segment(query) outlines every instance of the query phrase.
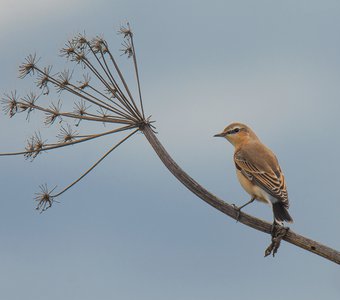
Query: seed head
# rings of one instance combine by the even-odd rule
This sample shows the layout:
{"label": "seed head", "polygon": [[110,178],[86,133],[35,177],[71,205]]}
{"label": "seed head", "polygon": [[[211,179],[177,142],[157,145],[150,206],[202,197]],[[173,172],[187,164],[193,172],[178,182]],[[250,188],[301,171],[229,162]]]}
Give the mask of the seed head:
{"label": "seed head", "polygon": [[38,61],[36,57],[36,54],[30,54],[25,58],[25,62],[20,65],[19,68],[19,78],[23,78],[27,76],[29,74],[34,74],[35,69]]}
{"label": "seed head", "polygon": [[122,43],[123,48],[119,50],[123,52],[122,56],[123,55],[127,55],[128,59],[129,58],[133,56],[133,48],[130,41],[131,40],[127,40]]}
{"label": "seed head", "polygon": [[64,47],[60,51],[60,56],[68,58],[73,58],[74,55],[77,48],[77,44],[74,40],[70,40],[68,41],[67,41]]}
{"label": "seed head", "polygon": [[88,87],[91,80],[91,78],[89,74],[85,74],[83,75],[83,79],[82,81],[78,81],[78,83],[81,84],[77,87],[82,90],[83,90]]}
{"label": "seed head", "polygon": [[56,103],[51,103],[49,107],[49,111],[47,112],[46,113],[45,121],[45,125],[52,125],[58,117],[60,119],[59,124],[62,120],[60,116],[61,104],[61,100],[57,100],[59,101],[55,104]]}
{"label": "seed head", "polygon": [[123,35],[125,39],[126,37],[130,38],[134,35],[133,34],[131,30],[129,22],[128,24],[127,22],[126,26],[121,26],[118,32],[118,33]]}
{"label": "seed head", "polygon": [[70,83],[72,77],[72,73],[67,69],[58,74],[58,83],[56,84],[57,88],[57,91],[60,92],[66,88]]}
{"label": "seed head", "polygon": [[98,36],[93,39],[92,39],[91,43],[91,47],[94,53],[98,53],[102,52],[103,53],[107,52],[108,49],[107,44],[103,37],[99,36]]}
{"label": "seed head", "polygon": [[12,92],[9,94],[4,94],[4,97],[1,99],[2,109],[3,110],[5,114],[7,114],[11,117],[13,117],[18,111],[18,97],[16,91]]}
{"label": "seed head", "polygon": [[84,100],[80,100],[80,101],[75,103],[74,112],[77,115],[81,116],[85,115],[90,106],[86,106],[86,104]]}
{"label": "seed head", "polygon": [[36,101],[37,101],[38,97],[35,93],[31,92],[30,93],[25,96],[26,97],[21,98],[21,100],[18,104],[18,107],[21,113],[22,112],[27,111],[27,115],[26,119],[29,120],[30,113],[34,110]]}
{"label": "seed head", "polygon": [[60,143],[66,143],[70,142],[74,140],[78,134],[78,132],[72,129],[72,127],[68,124],[66,124],[66,127],[62,126],[61,127],[59,134],[57,135],[57,139],[58,137]]}
{"label": "seed head", "polygon": [[26,159],[31,159],[32,162],[37,156],[39,154],[42,152],[46,141],[43,141],[40,133],[38,132],[36,132],[32,137],[27,140],[27,145],[25,148],[26,152],[24,155]]}
{"label": "seed head", "polygon": [[76,52],[72,59],[72,61],[76,62],[76,63],[81,65],[85,70],[86,66],[86,62],[88,51],[83,50],[79,50],[81,51]]}
{"label": "seed head", "polygon": [[83,34],[79,33],[78,35],[73,38],[73,40],[76,46],[79,50],[84,50],[88,45],[88,41],[85,34]]}
{"label": "seed head", "polygon": [[50,79],[50,75],[52,68],[51,64],[50,66],[44,67],[43,72],[38,74],[37,79],[37,83],[36,81],[37,87],[41,89],[44,95],[48,95],[49,93],[48,82],[49,84]]}
{"label": "seed head", "polygon": [[44,184],[39,186],[40,190],[40,192],[35,193],[36,197],[35,195],[34,200],[38,203],[36,207],[36,210],[40,211],[40,213],[44,212],[45,211],[52,206],[53,202],[58,202],[53,199],[55,198],[52,194],[53,191],[55,190],[56,186],[52,189],[50,191],[47,186],[47,184]]}

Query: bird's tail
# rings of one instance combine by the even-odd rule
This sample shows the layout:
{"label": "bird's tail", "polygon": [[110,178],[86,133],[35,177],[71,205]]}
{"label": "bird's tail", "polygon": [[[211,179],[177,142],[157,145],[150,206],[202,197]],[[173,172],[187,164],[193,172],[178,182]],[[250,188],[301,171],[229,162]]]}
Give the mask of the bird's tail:
{"label": "bird's tail", "polygon": [[292,224],[293,220],[284,204],[281,202],[276,202],[274,203],[273,204],[273,212],[275,221],[276,221],[279,223],[283,223],[283,221],[285,221]]}

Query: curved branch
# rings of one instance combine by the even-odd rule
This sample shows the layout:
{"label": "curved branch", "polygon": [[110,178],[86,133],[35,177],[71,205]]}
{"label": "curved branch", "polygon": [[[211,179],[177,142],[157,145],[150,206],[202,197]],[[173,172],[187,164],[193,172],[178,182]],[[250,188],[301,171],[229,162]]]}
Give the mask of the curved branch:
{"label": "curved branch", "polygon": [[[220,199],[208,191],[182,170],[170,156],[155,135],[151,128],[147,124],[142,130],[145,136],[157,154],[164,164],[174,176],[192,192],[204,201],[218,210],[236,220],[238,216],[238,211],[234,209],[234,207]],[[283,238],[283,240],[323,257],[340,265],[340,252],[327,246],[298,234],[290,230],[289,230]],[[271,232],[272,224],[252,216],[241,211],[238,221],[257,230],[270,234]]]}

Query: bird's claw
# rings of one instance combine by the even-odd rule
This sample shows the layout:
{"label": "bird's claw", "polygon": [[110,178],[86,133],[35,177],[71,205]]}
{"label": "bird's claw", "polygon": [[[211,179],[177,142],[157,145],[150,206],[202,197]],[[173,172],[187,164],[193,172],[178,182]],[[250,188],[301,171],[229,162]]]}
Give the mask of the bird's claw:
{"label": "bird's claw", "polygon": [[236,220],[238,223],[240,216],[240,211],[241,211],[239,207],[238,207],[234,204],[230,204],[233,206],[234,210],[236,210],[237,211]]}
{"label": "bird's claw", "polygon": [[271,231],[272,241],[271,243],[265,251],[265,257],[271,254],[273,255],[273,258],[279,249],[281,240],[282,240],[289,230],[289,227],[284,227],[283,225],[277,224],[274,220],[274,222],[271,227]]}

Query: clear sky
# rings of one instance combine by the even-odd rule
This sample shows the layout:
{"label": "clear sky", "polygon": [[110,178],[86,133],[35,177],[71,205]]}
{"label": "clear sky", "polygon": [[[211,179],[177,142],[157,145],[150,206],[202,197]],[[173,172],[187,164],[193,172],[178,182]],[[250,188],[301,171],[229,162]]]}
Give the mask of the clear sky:
{"label": "clear sky", "polygon": [[[191,1],[186,0],[160,1],[144,0],[87,1],[0,0],[0,92],[8,92],[14,89],[23,94],[35,86],[32,79],[19,80],[17,68],[27,54],[36,52],[44,65],[54,63],[56,69],[64,66],[59,50],[67,39],[84,30],[89,34],[104,34],[119,57],[120,39],[115,32],[124,21],[129,20],[134,30],[146,112],[155,120],[159,138],[176,161],[194,178],[213,193],[231,203],[241,204],[250,199],[237,182],[232,161],[233,146],[212,136],[233,121],[246,122],[277,155],[286,176],[291,205],[290,211],[295,221],[291,229],[340,250],[339,152],[340,70],[340,1],[289,0]],[[42,154],[32,163],[21,157],[0,158],[0,178],[2,195],[0,205],[0,298],[8,300],[34,299],[65,300],[116,299],[161,300],[246,299],[340,299],[340,271],[337,265],[284,242],[275,258],[263,258],[263,254],[270,241],[270,237],[236,222],[210,207],[188,191],[167,171],[142,135],[138,134],[116,151],[49,210],[41,215],[37,213],[32,199],[40,184],[65,186],[101,156],[114,142],[112,137],[63,150]],[[0,151],[21,150],[27,138],[39,127],[48,136],[50,131],[34,118],[28,123],[23,116],[9,117],[2,115],[0,119]],[[270,208],[260,203],[255,203],[244,210],[269,222],[273,218]],[[126,73],[132,72],[124,57],[120,57]]]}

